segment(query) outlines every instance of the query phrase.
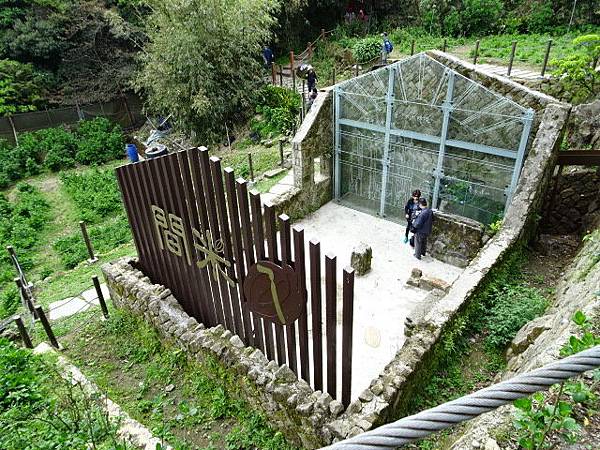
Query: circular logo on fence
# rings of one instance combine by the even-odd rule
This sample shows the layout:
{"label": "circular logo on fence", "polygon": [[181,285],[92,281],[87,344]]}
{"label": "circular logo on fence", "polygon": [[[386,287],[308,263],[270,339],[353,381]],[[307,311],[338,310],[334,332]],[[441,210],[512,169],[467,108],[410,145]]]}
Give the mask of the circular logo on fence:
{"label": "circular logo on fence", "polygon": [[301,292],[298,291],[298,278],[292,267],[284,264],[280,266],[270,261],[260,261],[249,268],[247,277],[244,281],[243,288],[249,310],[262,317],[283,325],[294,322],[302,314],[304,300]]}

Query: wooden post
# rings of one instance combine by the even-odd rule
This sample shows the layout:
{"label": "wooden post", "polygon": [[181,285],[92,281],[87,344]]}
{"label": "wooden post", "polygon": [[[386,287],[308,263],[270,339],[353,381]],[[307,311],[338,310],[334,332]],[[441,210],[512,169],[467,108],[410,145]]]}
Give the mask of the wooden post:
{"label": "wooden post", "polygon": [[305,80],[302,80],[302,93],[306,92],[305,91]]}
{"label": "wooden post", "polygon": [[79,223],[84,240],[87,248],[88,254],[90,258],[88,260],[89,263],[94,263],[99,259],[94,255],[94,250],[87,231],[86,226],[84,221],[80,221]]}
{"label": "wooden post", "polygon": [[23,285],[21,278],[14,278],[14,281],[17,286],[19,290],[23,305],[30,313],[34,318],[38,318],[36,314],[35,306],[27,291]]}
{"label": "wooden post", "polygon": [[413,56],[414,54],[415,46],[415,42],[414,38],[411,42],[411,50],[410,55]]}
{"label": "wooden post", "polygon": [[36,311],[41,323],[50,341],[51,345],[57,349],[59,348],[59,344],[52,330],[49,322],[41,306],[36,307]]}
{"label": "wooden post", "polygon": [[99,302],[104,318],[107,319],[109,318],[109,315],[107,307],[101,288],[99,281],[97,276],[93,276],[92,279],[98,298]]}
{"label": "wooden post", "polygon": [[254,181],[254,174],[253,169],[252,154],[250,153],[248,153],[249,174],[251,182],[252,181]]}
{"label": "wooden post", "polygon": [[342,393],[341,400],[344,405],[349,405],[351,396],[352,372],[353,336],[354,273],[353,267],[346,267],[343,272],[343,298],[342,321],[342,353],[344,356],[342,360]]}
{"label": "wooden post", "polygon": [[443,52],[446,52],[447,48],[447,39],[444,39],[443,42]]}
{"label": "wooden post", "polygon": [[552,44],[552,39],[549,39],[548,41],[545,55],[541,72],[541,73],[542,78],[545,74],[549,57],[550,51]]}
{"label": "wooden post", "polygon": [[19,145],[18,138],[15,126],[13,121],[12,116],[9,115],[8,118],[9,124],[11,125],[11,129],[12,129],[15,142],[15,146],[17,146]]}
{"label": "wooden post", "polygon": [[475,47],[475,51],[474,55],[473,64],[476,65],[477,63],[479,48],[480,44],[480,40],[477,40],[476,43]]}
{"label": "wooden post", "polygon": [[24,325],[21,317],[20,315],[15,317],[15,322],[22,339],[23,343],[24,344],[26,348],[33,348],[33,346],[27,330]]}
{"label": "wooden post", "polygon": [[513,41],[511,51],[509,63],[507,71],[507,76],[510,76],[512,71],[513,63],[515,55],[517,43],[517,41]]}
{"label": "wooden post", "polygon": [[312,44],[311,42],[308,42],[307,47],[308,52],[307,53],[309,60],[310,58],[311,60],[313,51]]}
{"label": "wooden post", "polygon": [[306,103],[305,94],[303,91],[301,95],[302,97],[302,102],[301,117],[301,121],[303,121],[305,116]]}
{"label": "wooden post", "polygon": [[290,60],[291,74],[292,80],[293,90],[296,91],[296,82],[294,66],[295,66],[294,52],[292,51],[290,51]]}
{"label": "wooden post", "polygon": [[280,139],[279,142],[280,161],[281,168],[282,167],[284,166],[284,152],[283,148],[284,144],[283,139]]}
{"label": "wooden post", "polygon": [[321,40],[325,40],[326,36],[325,34],[325,30],[323,27],[321,30],[320,36]]}
{"label": "wooden post", "polygon": [[281,65],[279,65],[279,82],[280,86],[283,86],[283,66]]}
{"label": "wooden post", "polygon": [[276,74],[275,65],[272,61],[271,63],[271,66],[272,82],[273,85],[276,85],[277,80],[276,79]]}

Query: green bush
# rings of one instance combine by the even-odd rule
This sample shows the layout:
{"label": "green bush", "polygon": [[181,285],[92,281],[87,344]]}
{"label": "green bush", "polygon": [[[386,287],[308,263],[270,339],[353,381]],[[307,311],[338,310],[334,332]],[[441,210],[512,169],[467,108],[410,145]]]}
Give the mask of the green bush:
{"label": "green bush", "polygon": [[80,124],[76,132],[77,138],[77,151],[75,157],[76,161],[82,164],[100,164],[122,157],[124,153],[124,143],[122,130],[118,124],[111,123],[108,119],[100,117],[89,121],[85,121]]}
{"label": "green bush", "polygon": [[527,323],[544,312],[548,304],[546,299],[542,296],[538,290],[524,285],[517,285],[513,286],[508,286],[497,292],[494,300],[494,304],[490,310],[486,318],[486,328],[488,332],[486,339],[486,345],[492,348],[503,349],[512,340],[519,329]]}
{"label": "green bush", "polygon": [[361,39],[354,44],[352,48],[353,59],[359,63],[365,63],[373,60],[381,56],[382,52],[382,47],[383,43],[382,39],[372,36]]}
{"label": "green bush", "polygon": [[289,89],[270,85],[265,87],[260,91],[257,103],[256,111],[261,117],[255,118],[251,121],[251,129],[263,137],[271,137],[277,134],[291,132],[296,122],[300,109],[301,102],[299,94]]}
{"label": "green bush", "polygon": [[106,170],[93,169],[84,173],[64,173],[60,175],[61,182],[65,190],[74,203],[78,214],[78,218],[89,223],[96,223],[108,217],[113,216],[123,211],[122,202],[115,175],[112,169]]}
{"label": "green bush", "polygon": [[463,7],[459,14],[462,34],[467,36],[474,35],[479,35],[490,34],[497,31],[498,26],[501,22],[500,20],[503,13],[503,4],[502,0],[463,0]]}
{"label": "green bush", "polygon": [[12,284],[7,287],[7,288],[0,292],[0,318],[4,318],[14,314],[17,310],[20,304],[20,297],[16,285]]}
{"label": "green bush", "polygon": [[[118,246],[128,242],[132,239],[128,221],[124,216],[120,216],[114,222],[103,225],[99,225],[93,226],[88,229],[89,235],[95,251],[98,253],[105,253],[110,251]],[[80,233],[75,233],[69,236],[61,238],[53,244],[53,248],[59,255],[61,262],[66,269],[72,269],[89,257],[87,251],[84,241]]]}
{"label": "green bush", "polygon": [[45,155],[44,162],[45,167],[54,172],[67,168],[71,168],[75,166],[75,156],[77,145],[75,137],[66,129],[62,127],[44,129],[38,132],[40,146]]}

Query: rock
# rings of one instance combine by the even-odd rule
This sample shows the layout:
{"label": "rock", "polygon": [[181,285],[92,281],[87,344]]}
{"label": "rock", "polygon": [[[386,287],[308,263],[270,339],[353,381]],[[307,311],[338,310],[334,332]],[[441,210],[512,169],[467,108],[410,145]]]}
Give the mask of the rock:
{"label": "rock", "polygon": [[421,278],[422,276],[422,270],[418,268],[413,268],[411,271],[411,278]]}
{"label": "rock", "polygon": [[498,444],[495,439],[489,438],[485,441],[484,450],[501,450],[500,446]]}
{"label": "rock", "polygon": [[370,271],[371,269],[372,251],[371,247],[364,243],[361,243],[353,249],[351,256],[351,267],[355,270],[357,275],[360,276],[364,275]]}
{"label": "rock", "polygon": [[506,355],[509,359],[524,352],[543,332],[551,328],[547,323],[548,318],[543,316],[534,319],[520,329],[513,340],[510,345],[509,353]]}
{"label": "rock", "polygon": [[174,384],[170,384],[166,386],[165,389],[166,392],[171,392],[173,391],[175,387]]}
{"label": "rock", "polygon": [[267,178],[273,178],[285,172],[285,169],[281,168],[276,168],[265,172],[264,175]]}
{"label": "rock", "polygon": [[419,288],[429,291],[437,289],[447,293],[450,288],[450,284],[444,280],[434,277],[424,276],[419,279]]}

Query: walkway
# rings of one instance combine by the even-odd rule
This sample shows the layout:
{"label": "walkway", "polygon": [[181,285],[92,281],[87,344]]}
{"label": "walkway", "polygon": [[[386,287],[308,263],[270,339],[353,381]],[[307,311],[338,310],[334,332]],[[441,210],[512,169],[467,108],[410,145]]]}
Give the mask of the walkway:
{"label": "walkway", "polygon": [[[49,319],[52,321],[67,317],[87,310],[93,306],[98,306],[99,304],[98,297],[95,288],[92,287],[73,297],[69,297],[62,300],[56,301],[50,304],[46,313],[49,314]],[[101,284],[101,288],[105,299],[108,300],[110,297],[108,289],[105,284]]]}

